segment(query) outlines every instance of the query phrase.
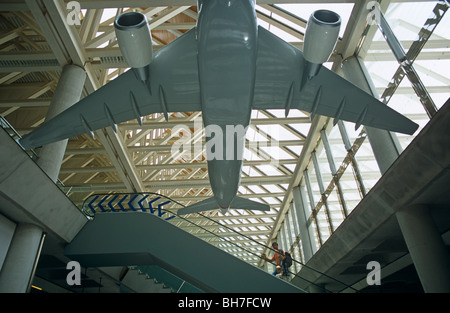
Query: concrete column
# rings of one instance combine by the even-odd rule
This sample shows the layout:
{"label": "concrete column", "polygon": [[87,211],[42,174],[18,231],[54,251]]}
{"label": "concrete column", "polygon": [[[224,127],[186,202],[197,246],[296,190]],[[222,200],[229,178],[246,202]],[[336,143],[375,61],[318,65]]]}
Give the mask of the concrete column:
{"label": "concrete column", "polygon": [[[402,148],[396,135],[388,131],[380,129],[364,126],[375,157],[381,173],[384,174],[398,157],[402,151]],[[363,90],[371,94],[376,98],[379,99],[379,95],[377,93],[373,83],[364,65],[363,61],[356,57],[351,57],[343,62],[342,70],[346,78],[351,82]]]}
{"label": "concrete column", "polygon": [[396,216],[406,243],[417,272],[425,292],[430,293],[450,293],[450,254],[441,237],[430,213],[430,209],[422,205],[415,205],[397,212]]}
{"label": "concrete column", "polygon": [[11,242],[16,228],[16,224],[1,214],[0,215],[0,271],[1,271],[4,261],[8,252],[9,247]]}
{"label": "concrete column", "polygon": [[305,264],[312,257],[314,253],[313,244],[314,237],[313,237],[308,229],[307,224],[307,220],[305,212],[305,205],[302,196],[301,191],[299,186],[294,188],[293,189],[293,193],[294,205],[298,222],[301,239],[303,252],[305,259]]}
{"label": "concrete column", "polygon": [[[62,73],[47,113],[46,120],[49,120],[68,108],[80,100],[81,95],[86,78],[86,74],[83,68],[75,65],[65,65],[63,69]],[[68,140],[67,139],[43,146],[38,154],[39,158],[37,162],[44,172],[56,183],[57,180]]]}
{"label": "concrete column", "polygon": [[0,274],[0,292],[5,293],[23,293],[28,292],[32,281],[42,245],[43,231],[37,226],[30,224],[19,224],[16,229],[1,271]]}

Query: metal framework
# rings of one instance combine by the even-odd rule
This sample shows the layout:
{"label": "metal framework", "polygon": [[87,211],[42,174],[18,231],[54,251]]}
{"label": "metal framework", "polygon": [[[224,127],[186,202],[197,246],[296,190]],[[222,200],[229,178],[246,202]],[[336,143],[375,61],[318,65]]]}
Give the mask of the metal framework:
{"label": "metal framework", "polygon": [[[225,217],[218,211],[209,213],[209,217],[265,245],[276,239],[299,260],[305,260],[304,247],[306,243],[300,234],[299,208],[294,208],[292,190],[298,186],[305,206],[306,225],[312,232],[313,252],[321,246],[381,176],[364,129],[357,132],[341,121],[335,126],[326,118],[318,116],[311,121],[307,114],[297,111],[284,118],[284,112],[255,110],[251,127],[246,138],[246,151],[240,195],[270,204],[271,209],[268,213],[233,210]],[[22,136],[43,123],[63,65],[73,63],[83,67],[88,75],[83,95],[91,93],[128,69],[116,42],[112,23],[117,14],[130,10],[142,11],[149,19],[155,48],[160,49],[196,25],[197,13],[194,0],[159,1],[137,0],[130,1],[112,0],[105,1],[79,0],[82,10],[74,17],[81,25],[68,25],[68,14],[72,12],[63,0],[10,0],[0,2],[0,113]],[[109,128],[97,131],[95,139],[85,135],[70,139],[59,177],[63,189],[78,206],[93,193],[142,192],[157,192],[186,205],[211,196],[202,141],[201,112],[172,113],[167,123],[161,113],[144,117],[142,127],[134,122],[122,123],[117,134]],[[444,67],[449,64],[449,36],[442,33],[431,35],[441,22],[449,24],[444,14],[448,7],[445,1],[427,1],[431,16],[423,25],[411,24],[398,10],[408,5],[412,9],[419,1],[378,1],[395,35],[402,30],[415,31],[417,40],[396,36],[407,51],[403,60],[395,60],[376,26],[368,23],[369,1],[308,0],[308,3],[326,3],[317,7],[343,3],[349,16],[345,30],[330,61],[331,69],[338,71],[343,60],[356,55],[364,59],[381,98],[389,105],[394,95],[418,98],[413,105],[428,104],[423,111],[408,106],[403,113],[424,125],[443,102],[435,101],[438,107],[430,106],[430,98],[442,99],[450,93],[449,80],[445,75],[417,62],[440,59]],[[261,24],[269,29],[290,39],[293,45],[301,48],[307,18],[280,3],[300,4],[304,1],[259,0],[257,13]],[[372,69],[374,64],[382,64],[386,60],[401,62],[393,77],[391,73],[381,74]],[[419,76],[433,79],[435,84],[429,85],[427,80],[415,90],[400,84],[405,76],[409,78]],[[230,238],[259,254],[265,252],[245,238]],[[240,253],[239,257],[257,265],[259,261],[254,255]],[[180,141],[192,148],[188,152],[175,148]],[[413,137],[400,136],[399,140],[404,148]],[[210,231],[221,232],[218,226],[205,224]],[[235,253],[230,247],[220,246],[225,250]],[[177,131],[178,125],[184,125],[183,131]],[[192,232],[191,227],[179,225]],[[193,214],[190,219],[199,219]]]}

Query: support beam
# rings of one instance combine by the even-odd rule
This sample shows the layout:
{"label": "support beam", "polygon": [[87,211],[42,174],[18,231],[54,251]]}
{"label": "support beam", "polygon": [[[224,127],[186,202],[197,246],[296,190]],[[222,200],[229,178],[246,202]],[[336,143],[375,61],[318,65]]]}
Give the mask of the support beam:
{"label": "support beam", "polygon": [[300,239],[302,244],[303,252],[305,260],[304,263],[305,263],[311,258],[315,251],[313,243],[314,237],[311,231],[310,232],[311,227],[308,227],[308,217],[306,213],[307,211],[307,206],[301,191],[300,186],[293,188],[294,208],[296,212],[297,220],[299,227],[300,235]]}
{"label": "support beam", "polygon": [[[402,151],[401,146],[396,135],[388,131],[365,126],[365,130],[369,139],[375,157],[381,173],[384,174],[387,170],[398,157]],[[374,85],[369,76],[362,60],[356,57],[352,57],[344,61],[342,69],[347,79],[363,90],[371,94],[376,98],[378,98]]]}
{"label": "support beam", "polygon": [[413,205],[397,212],[396,216],[422,285],[426,293],[450,293],[450,254],[439,233],[430,213],[430,208],[423,205]]}
{"label": "support beam", "polygon": [[[161,180],[144,182],[143,184],[145,188],[153,192],[158,190],[192,188],[209,188],[210,184],[209,179],[188,180],[184,179],[176,179],[174,180]],[[61,189],[73,192],[99,192],[106,191],[127,190],[123,182],[112,182],[110,183],[96,183],[78,186],[65,186]],[[291,179],[291,177],[287,175],[278,175],[280,176],[258,177],[242,177],[241,186],[254,185],[288,184]]]}
{"label": "support beam", "polygon": [[31,224],[19,224],[16,229],[9,247],[8,252],[0,272],[0,293],[25,293],[29,291],[40,254],[43,242],[45,236],[41,228]]}
{"label": "support beam", "polygon": [[[91,8],[109,8],[132,7],[153,7],[167,5],[167,0],[98,0],[94,1],[88,0],[79,0],[82,8],[90,9]],[[171,6],[197,6],[197,1],[195,0],[171,0]],[[258,0],[256,4],[264,4],[287,3],[298,3],[298,0]],[[353,3],[358,1],[352,0],[329,0],[326,2],[333,3]],[[308,3],[322,3],[324,0],[309,0]]]}
{"label": "support beam", "polygon": [[[395,57],[403,71],[410,81],[413,88],[423,105],[426,111],[430,118],[437,112],[437,108],[434,102],[428,92],[422,81],[415,70],[412,64],[414,60],[409,58],[400,42],[392,30],[390,26],[383,13],[379,11],[380,21],[378,26],[384,37],[387,43],[391,49]],[[445,11],[443,11],[442,15],[446,12],[447,8],[445,6]]]}
{"label": "support beam", "polygon": [[[436,5],[427,21],[420,32],[417,40],[413,43],[408,51],[399,61],[400,65],[390,82],[388,87],[382,95],[381,98],[384,103],[388,103],[391,98],[401,83],[404,77],[407,76],[412,84],[415,91],[422,103],[430,118],[435,114],[437,110],[426,89],[421,83],[420,79],[415,71],[413,67],[413,63],[419,55],[433,33],[434,30],[440,22],[448,9],[448,1],[441,0]],[[384,26],[389,30],[389,25],[384,22]],[[402,50],[401,45],[398,49]],[[383,32],[383,26],[379,26],[381,27]],[[389,41],[389,37],[385,39]],[[399,54],[403,54],[401,50]]]}
{"label": "support beam", "polygon": [[[192,162],[190,163],[178,163],[158,164],[140,165],[136,166],[136,170],[170,170],[174,169],[178,170],[183,169],[190,169],[207,168],[207,162]],[[104,166],[100,167],[96,166],[86,166],[81,168],[77,167],[72,167],[62,168],[60,172],[65,174],[72,173],[85,173],[102,172],[102,173],[115,171],[115,167],[109,166]],[[244,160],[243,166],[247,166],[270,165],[275,163],[281,165],[291,165],[296,164],[296,159],[283,159],[281,160],[264,160],[250,161]]]}
{"label": "support beam", "polygon": [[[61,66],[70,63],[86,68],[87,79],[85,86],[88,94],[93,92],[99,88],[100,84],[92,67],[87,61],[84,49],[78,34],[74,26],[67,25],[66,18],[65,2],[61,0],[25,0],[28,6],[44,34]],[[99,138],[107,151],[111,160],[115,166],[119,174],[124,180],[128,191],[133,192],[140,192],[144,191],[140,180],[129,157],[122,140],[111,128],[107,128],[98,132]]]}
{"label": "support beam", "polygon": [[24,99],[4,100],[0,100],[0,108],[19,107],[42,107],[49,106],[51,102],[51,99],[47,98],[40,98],[38,99]]}

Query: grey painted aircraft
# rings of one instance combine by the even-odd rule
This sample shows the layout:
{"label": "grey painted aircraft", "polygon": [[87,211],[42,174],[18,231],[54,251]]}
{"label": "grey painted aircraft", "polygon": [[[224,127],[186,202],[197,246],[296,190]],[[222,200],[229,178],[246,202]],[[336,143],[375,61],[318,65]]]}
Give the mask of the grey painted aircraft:
{"label": "grey painted aircraft", "polygon": [[[419,126],[322,65],[331,56],[337,42],[341,19],[336,13],[326,10],[319,10],[313,13],[307,25],[303,52],[256,24],[255,0],[198,0],[198,21],[195,27],[153,55],[150,30],[145,15],[135,12],[124,13],[116,18],[115,27],[118,44],[127,63],[132,69],[118,77],[24,137],[20,143],[28,149],[85,133],[93,134],[94,130],[110,126],[117,130],[116,124],[133,119],[141,123],[142,116],[154,113],[163,113],[167,120],[170,112],[182,112],[201,111],[205,128],[212,125],[221,129],[225,135],[227,125],[248,127],[252,110],[283,109],[287,117],[290,109],[297,109],[311,113],[312,119],[316,114],[356,123],[356,127],[363,125],[412,135]],[[227,139],[223,138],[224,146],[223,157],[207,158],[209,179],[215,196],[179,210],[179,215],[221,208],[223,213],[230,208],[268,211],[270,206],[237,196],[241,175],[245,133],[235,137],[232,146],[226,144]],[[234,157],[225,156],[233,148]],[[207,143],[214,136],[207,136]]]}

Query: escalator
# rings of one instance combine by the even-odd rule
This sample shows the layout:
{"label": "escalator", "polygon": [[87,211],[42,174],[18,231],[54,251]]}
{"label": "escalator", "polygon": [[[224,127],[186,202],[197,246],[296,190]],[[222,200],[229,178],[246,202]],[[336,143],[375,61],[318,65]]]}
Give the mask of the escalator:
{"label": "escalator", "polygon": [[93,220],[88,223],[65,249],[66,256],[86,267],[141,265],[156,265],[168,271],[206,292],[281,292],[285,293],[302,292],[299,288],[269,274],[262,270],[239,259],[195,236],[188,233],[155,215],[142,212],[118,212],[97,214]]}
{"label": "escalator", "polygon": [[[192,218],[177,215],[175,210],[183,205],[161,195],[149,193],[145,194],[115,194],[93,195],[86,200],[83,206],[83,211],[91,219],[65,249],[65,255],[71,259],[79,262],[84,267],[133,266],[171,287],[176,292],[192,292],[267,293],[297,293],[305,291],[285,280],[272,275],[260,268],[223,250],[220,246],[232,246],[236,254],[253,254],[254,258],[260,258],[260,254],[251,251],[247,248],[229,239],[224,230],[233,232],[235,237],[246,237],[215,220],[199,214]],[[291,272],[293,280],[307,282],[310,287],[315,284]],[[254,245],[261,251],[267,247],[254,240]],[[213,229],[206,227],[207,223],[217,223]],[[322,287],[316,286],[316,290],[322,288],[321,292],[329,292]],[[293,260],[298,263],[305,269],[305,265]]]}

